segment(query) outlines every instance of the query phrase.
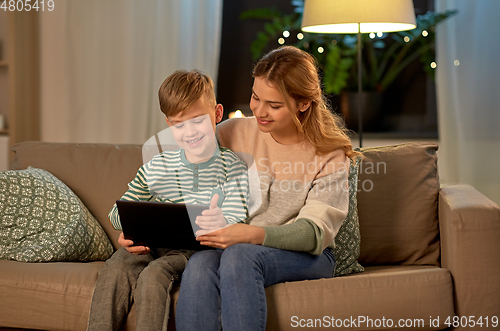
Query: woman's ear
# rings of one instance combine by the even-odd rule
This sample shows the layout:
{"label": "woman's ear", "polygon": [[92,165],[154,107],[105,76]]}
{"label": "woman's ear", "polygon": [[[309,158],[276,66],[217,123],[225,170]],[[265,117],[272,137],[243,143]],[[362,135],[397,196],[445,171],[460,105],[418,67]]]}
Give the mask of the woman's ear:
{"label": "woman's ear", "polygon": [[298,106],[298,110],[301,112],[305,112],[311,105],[311,100],[307,100],[309,101],[303,101],[299,102]]}
{"label": "woman's ear", "polygon": [[215,117],[216,123],[218,123],[222,120],[223,114],[223,108],[222,104],[217,104],[216,107]]}

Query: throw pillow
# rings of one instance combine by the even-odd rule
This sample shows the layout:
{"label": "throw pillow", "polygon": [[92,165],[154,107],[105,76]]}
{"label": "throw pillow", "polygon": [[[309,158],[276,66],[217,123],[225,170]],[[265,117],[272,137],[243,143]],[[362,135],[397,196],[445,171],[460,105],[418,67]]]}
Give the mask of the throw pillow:
{"label": "throw pillow", "polygon": [[28,167],[28,169],[15,171],[11,170],[0,172],[0,259],[6,259],[27,262],[81,261],[105,260],[113,254],[113,247],[101,226],[88,210],[75,193],[62,182],[50,173],[42,169]]}
{"label": "throw pillow", "polygon": [[340,276],[353,273],[358,273],[364,271],[364,268],[358,263],[357,259],[360,254],[360,242],[361,240],[357,204],[357,193],[358,175],[361,158],[357,157],[355,160],[351,160],[348,179],[349,189],[349,204],[348,213],[345,220],[340,228],[338,233],[335,238],[335,247],[333,251],[336,261],[336,266],[334,276]]}
{"label": "throw pillow", "polygon": [[363,239],[361,243],[361,251],[358,261],[365,266],[392,265],[440,265],[440,240],[438,216],[439,180],[437,165],[437,152],[438,146],[434,143],[416,142],[389,146],[367,147],[363,148],[363,160],[360,165],[359,178],[359,185],[363,185],[363,189],[358,191],[357,200],[359,208],[360,229]]}

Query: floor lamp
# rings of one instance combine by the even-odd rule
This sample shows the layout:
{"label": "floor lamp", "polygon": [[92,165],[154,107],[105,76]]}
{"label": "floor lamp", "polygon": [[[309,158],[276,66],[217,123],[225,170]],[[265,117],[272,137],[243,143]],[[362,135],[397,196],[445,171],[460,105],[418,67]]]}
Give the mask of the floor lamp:
{"label": "floor lamp", "polygon": [[362,88],[362,83],[361,34],[375,32],[390,32],[414,29],[416,24],[413,2],[412,0],[305,0],[302,22],[302,28],[303,32],[318,33],[345,34],[353,34],[357,33],[358,39],[357,45],[358,49],[358,106],[359,144],[362,148],[362,111],[363,107]]}

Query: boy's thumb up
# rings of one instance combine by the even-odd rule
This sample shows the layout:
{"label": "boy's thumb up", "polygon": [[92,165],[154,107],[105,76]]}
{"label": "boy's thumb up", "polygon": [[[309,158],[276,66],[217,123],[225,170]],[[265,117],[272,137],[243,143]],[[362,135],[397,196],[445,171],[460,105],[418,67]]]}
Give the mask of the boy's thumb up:
{"label": "boy's thumb up", "polygon": [[218,207],[217,203],[219,198],[219,195],[218,194],[214,194],[211,199],[209,209],[214,209]]}

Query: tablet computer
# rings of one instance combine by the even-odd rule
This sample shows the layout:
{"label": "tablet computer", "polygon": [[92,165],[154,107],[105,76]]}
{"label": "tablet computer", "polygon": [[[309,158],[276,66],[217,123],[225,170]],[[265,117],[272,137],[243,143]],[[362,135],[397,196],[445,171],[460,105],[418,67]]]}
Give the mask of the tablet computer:
{"label": "tablet computer", "polygon": [[133,241],[135,245],[153,248],[187,249],[192,250],[212,249],[211,247],[202,245],[195,239],[195,232],[201,229],[195,222],[196,216],[201,215],[201,212],[209,208],[207,205],[200,205],[176,203],[148,202],[116,200],[116,202],[124,235],[125,238]]}

